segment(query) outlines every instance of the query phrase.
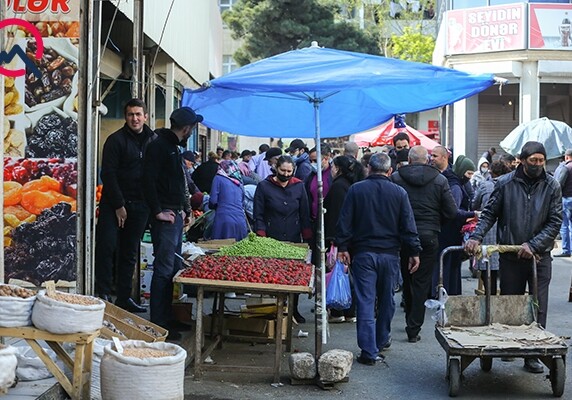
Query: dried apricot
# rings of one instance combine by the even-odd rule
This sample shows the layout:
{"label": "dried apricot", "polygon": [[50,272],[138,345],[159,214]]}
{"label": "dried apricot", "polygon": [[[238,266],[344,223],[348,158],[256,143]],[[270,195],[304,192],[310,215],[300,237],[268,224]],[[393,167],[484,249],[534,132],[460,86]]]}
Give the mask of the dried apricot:
{"label": "dried apricot", "polygon": [[42,176],[40,179],[32,180],[24,184],[22,188],[22,192],[27,192],[32,190],[47,191],[53,190],[54,191],[61,192],[61,183],[57,180],[51,177],[47,176]]}
{"label": "dried apricot", "polygon": [[76,206],[76,202],[73,198],[64,195],[56,191],[51,190],[49,191],[43,192],[36,190],[31,190],[23,193],[21,203],[24,208],[32,214],[39,215],[43,210],[48,209],[60,202],[66,202],[72,205],[72,210],[75,210]]}
{"label": "dried apricot", "polygon": [[20,183],[13,181],[7,181],[3,183],[4,198],[3,205],[6,206],[10,206],[19,204],[22,198],[22,186]]}
{"label": "dried apricot", "polygon": [[14,215],[21,221],[23,221],[31,215],[31,213],[27,211],[20,205],[16,205],[14,206],[10,206],[4,207],[4,214],[10,214]]}

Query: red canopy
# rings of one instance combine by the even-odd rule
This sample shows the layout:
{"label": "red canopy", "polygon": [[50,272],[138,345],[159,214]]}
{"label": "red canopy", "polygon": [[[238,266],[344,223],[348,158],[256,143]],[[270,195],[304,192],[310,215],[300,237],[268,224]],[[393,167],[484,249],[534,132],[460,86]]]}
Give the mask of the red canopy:
{"label": "red canopy", "polygon": [[439,145],[439,143],[429,138],[422,133],[413,128],[408,125],[404,128],[398,129],[394,127],[394,120],[393,118],[381,125],[366,131],[356,134],[354,141],[361,147],[370,147],[388,145],[392,145],[392,138],[399,132],[404,131],[409,135],[410,141],[410,146],[421,145],[430,151],[435,147]]}

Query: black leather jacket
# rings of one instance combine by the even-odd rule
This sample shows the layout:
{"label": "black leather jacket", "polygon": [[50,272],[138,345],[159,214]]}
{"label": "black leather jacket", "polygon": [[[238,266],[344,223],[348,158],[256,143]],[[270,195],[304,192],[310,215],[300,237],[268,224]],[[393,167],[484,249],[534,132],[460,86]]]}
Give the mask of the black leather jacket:
{"label": "black leather jacket", "polygon": [[488,202],[482,213],[476,228],[470,238],[482,241],[483,237],[498,219],[497,239],[499,244],[518,245],[528,243],[533,251],[538,254],[549,252],[553,247],[555,239],[560,229],[562,221],[562,211],[561,188],[557,181],[551,176],[543,172],[542,176],[532,184],[528,183],[525,177],[522,164],[516,170],[499,178]]}

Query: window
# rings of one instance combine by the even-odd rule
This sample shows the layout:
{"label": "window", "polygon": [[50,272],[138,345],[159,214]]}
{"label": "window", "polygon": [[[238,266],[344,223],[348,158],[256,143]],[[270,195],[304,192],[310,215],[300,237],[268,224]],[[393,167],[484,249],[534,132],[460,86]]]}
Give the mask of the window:
{"label": "window", "polygon": [[239,0],[219,0],[219,6],[221,14],[225,11],[232,9],[233,4],[237,2]]}
{"label": "window", "polygon": [[223,55],[223,72],[222,70],[223,75],[224,75],[233,71],[239,67],[233,58],[232,55]]}

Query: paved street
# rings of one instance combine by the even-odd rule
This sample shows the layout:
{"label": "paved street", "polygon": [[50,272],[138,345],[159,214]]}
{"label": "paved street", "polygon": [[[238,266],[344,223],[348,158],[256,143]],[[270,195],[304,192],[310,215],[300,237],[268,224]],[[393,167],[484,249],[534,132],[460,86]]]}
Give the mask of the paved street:
{"label": "paved street", "polygon": [[[386,362],[372,367],[354,363],[348,383],[338,384],[334,390],[325,391],[313,385],[292,386],[289,379],[288,354],[284,356],[282,367],[282,382],[284,386],[276,388],[270,385],[272,376],[206,372],[201,382],[195,382],[192,377],[192,367],[187,372],[185,391],[188,399],[266,399],[270,398],[309,399],[332,398],[388,399],[409,398],[432,399],[448,398],[448,386],[445,376],[446,361],[445,352],[435,338],[433,322],[428,311],[420,342],[413,344],[407,342],[404,330],[404,312],[398,307],[393,323],[393,345],[385,352]],[[478,361],[473,362],[464,373],[459,397],[465,399],[530,399],[553,398],[550,383],[546,378],[546,374],[529,374],[523,370],[521,358],[511,362],[503,362],[499,359],[494,359],[491,373],[481,372]],[[550,291],[550,299],[548,319],[548,331],[563,336],[572,334],[572,303],[567,302],[572,270],[572,259],[556,259],[553,264],[553,276]],[[223,350],[216,351],[213,356],[214,361],[226,364],[249,365],[271,365],[274,346],[227,343]],[[359,351],[356,342],[355,323],[332,324],[330,339],[324,350],[336,348],[350,350],[356,355]],[[310,333],[309,338],[293,339],[293,348],[298,351],[313,351],[313,321],[295,327],[294,333],[301,329]],[[471,278],[466,263],[463,267],[463,278],[464,295],[473,294],[478,280]],[[572,370],[568,362],[567,369],[567,385],[562,399],[572,399]],[[307,298],[301,301],[302,314],[310,321],[312,303]],[[396,302],[400,301],[400,294],[396,294]]]}

